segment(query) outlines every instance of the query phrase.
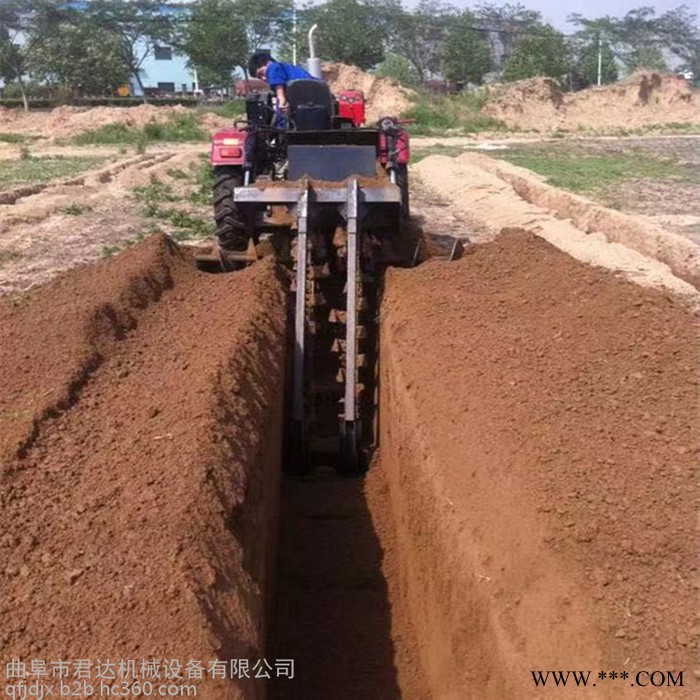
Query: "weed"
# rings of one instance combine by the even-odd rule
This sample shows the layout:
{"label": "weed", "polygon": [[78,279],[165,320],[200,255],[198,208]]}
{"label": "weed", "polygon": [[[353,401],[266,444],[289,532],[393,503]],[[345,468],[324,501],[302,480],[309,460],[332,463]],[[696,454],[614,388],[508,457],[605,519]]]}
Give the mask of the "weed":
{"label": "weed", "polygon": [[171,168],[166,171],[168,176],[174,179],[187,179],[187,174],[181,169]]}
{"label": "weed", "polygon": [[72,177],[79,173],[96,167],[102,163],[104,159],[92,157],[38,157],[29,154],[16,160],[0,160],[0,187],[16,186],[20,184],[35,183],[42,183],[61,178]]}
{"label": "weed", "polygon": [[473,93],[465,93],[454,96],[419,94],[414,105],[407,110],[404,116],[415,121],[410,131],[416,134],[445,133],[447,130],[462,133],[472,133],[484,131],[499,131],[507,128],[503,122],[493,117],[484,114],[480,111],[488,99],[488,91],[478,91]]}
{"label": "weed", "polygon": [[92,207],[88,205],[82,205],[77,203],[73,203],[62,209],[63,213],[68,215],[77,216],[92,210]]}
{"label": "weed", "polygon": [[174,193],[170,185],[159,180],[153,176],[149,185],[142,187],[137,187],[133,189],[134,194],[138,200],[151,204],[159,202],[173,202],[179,200],[178,196]]}
{"label": "weed", "polygon": [[102,258],[110,258],[112,257],[121,250],[119,246],[103,246],[102,251]]}
{"label": "weed", "polygon": [[196,188],[189,196],[189,201],[195,204],[204,206],[211,205],[214,182],[214,176],[213,169],[208,160],[207,156],[203,156],[200,160],[195,176]]}

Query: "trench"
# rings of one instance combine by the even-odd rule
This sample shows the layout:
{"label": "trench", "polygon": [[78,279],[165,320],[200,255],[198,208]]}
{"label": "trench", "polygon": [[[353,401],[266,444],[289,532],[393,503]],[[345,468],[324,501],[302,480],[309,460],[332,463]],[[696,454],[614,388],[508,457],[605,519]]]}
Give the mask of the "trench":
{"label": "trench", "polygon": [[382,551],[364,494],[364,477],[339,477],[334,470],[322,468],[307,476],[288,476],[283,480],[281,506],[281,533],[278,555],[276,602],[270,647],[274,658],[294,658],[296,679],[273,681],[270,697],[276,700],[342,700],[354,698],[378,698],[393,700],[401,697],[394,660],[388,587],[381,570]]}

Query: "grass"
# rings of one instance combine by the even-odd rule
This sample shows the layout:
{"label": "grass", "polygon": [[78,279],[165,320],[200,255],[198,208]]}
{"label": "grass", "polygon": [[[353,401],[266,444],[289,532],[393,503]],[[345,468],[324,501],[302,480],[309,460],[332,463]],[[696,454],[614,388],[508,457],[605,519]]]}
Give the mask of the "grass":
{"label": "grass", "polygon": [[210,206],[212,203],[212,196],[214,184],[214,171],[208,160],[208,155],[201,155],[199,164],[196,166],[195,177],[195,188],[189,196],[189,201],[200,206]]}
{"label": "grass", "polygon": [[431,155],[442,155],[450,157],[455,157],[465,152],[465,148],[458,146],[452,146],[440,144],[434,144],[436,145],[424,148],[411,148],[411,164],[414,164]]}
{"label": "grass", "polygon": [[[158,219],[169,224],[174,229],[170,233],[173,239],[178,241],[190,238],[195,238],[211,236],[214,232],[214,224],[210,215],[205,216],[178,208],[163,206],[182,199],[174,193],[170,185],[154,178],[148,186],[135,188],[133,193],[144,205],[142,214],[147,217]],[[204,165],[209,168],[207,161],[202,161],[195,174],[194,179],[195,188],[188,198],[193,204],[200,204],[199,200],[204,198],[207,178],[212,176],[206,174]],[[206,205],[211,201],[211,189],[208,189]]]}
{"label": "grass", "polygon": [[132,145],[139,149],[152,142],[179,142],[206,141],[208,137],[205,131],[201,127],[196,116],[192,114],[175,116],[163,123],[152,122],[139,129],[120,123],[107,124],[97,129],[79,134],[72,141],[77,145]]}
{"label": "grass", "polygon": [[9,143],[20,144],[38,140],[41,137],[22,134],[12,133],[0,133],[0,142]]}
{"label": "grass", "polygon": [[488,91],[483,91],[471,93],[464,93],[452,96],[419,94],[414,104],[402,115],[408,119],[413,119],[415,123],[410,128],[411,133],[417,135],[443,134],[449,132],[456,134],[466,134],[487,131],[502,131],[507,130],[505,123],[493,117],[483,114],[481,110],[488,100]]}
{"label": "grass", "polygon": [[0,160],[0,187],[7,187],[25,184],[44,183],[56,179],[66,178],[94,168],[103,162],[104,158],[92,157],[63,157],[59,156],[43,157],[36,157],[27,155],[16,160]]}
{"label": "grass", "polygon": [[641,153],[620,155],[614,154],[588,155],[578,155],[570,153],[550,153],[539,151],[500,151],[489,154],[495,157],[501,158],[544,176],[549,184],[575,192],[595,192],[618,182],[643,178],[650,178],[664,180],[687,180],[693,176],[690,170],[679,163],[654,157]]}
{"label": "grass", "polygon": [[77,216],[92,210],[92,207],[88,205],[83,205],[76,203],[72,203],[64,208],[62,211],[65,214],[73,216]]}
{"label": "grass", "polygon": [[198,107],[197,111],[200,113],[213,113],[223,117],[234,119],[234,118],[243,116],[245,113],[245,99],[235,99],[219,104],[205,105]]}

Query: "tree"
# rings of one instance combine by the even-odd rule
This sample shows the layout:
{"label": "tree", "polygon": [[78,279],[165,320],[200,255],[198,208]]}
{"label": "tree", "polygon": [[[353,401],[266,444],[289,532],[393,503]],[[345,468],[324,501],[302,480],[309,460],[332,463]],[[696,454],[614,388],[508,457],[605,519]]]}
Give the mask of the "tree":
{"label": "tree", "polygon": [[77,13],[68,21],[63,21],[52,26],[50,31],[37,33],[33,38],[33,52],[31,64],[33,77],[51,83],[56,83],[69,87],[70,91],[90,95],[99,95],[111,93],[120,85],[128,81],[129,69],[123,59],[119,37],[103,28],[93,26],[81,13]]}
{"label": "tree", "polygon": [[118,37],[123,61],[141,89],[144,102],[147,101],[140,74],[140,68],[146,58],[153,53],[156,45],[171,44],[174,34],[175,22],[174,15],[164,13],[162,0],[92,0],[86,7],[84,11],[88,19],[95,26],[112,33]]}
{"label": "tree", "polygon": [[16,82],[19,88],[25,110],[29,109],[24,80],[28,67],[28,60],[29,50],[27,44],[22,40],[25,29],[24,18],[28,5],[20,0],[0,3],[0,76],[7,83]]}
{"label": "tree", "polygon": [[454,22],[447,33],[444,50],[444,71],[446,79],[458,82],[480,84],[485,74],[491,70],[491,53],[489,45],[483,37],[483,33],[474,30],[475,22],[475,16],[469,11],[465,9]]}
{"label": "tree", "polygon": [[567,73],[571,67],[570,51],[564,36],[550,25],[545,24],[520,37],[512,55],[506,62],[504,67],[503,76],[506,81],[511,81],[541,76],[559,79]]}
{"label": "tree", "polygon": [[513,3],[497,4],[483,1],[477,8],[475,15],[478,25],[482,27],[488,32],[487,36],[490,44],[493,63],[497,68],[502,69],[507,60],[511,57],[520,38],[527,32],[541,26],[542,17],[539,12],[530,10],[519,3]]}
{"label": "tree", "polygon": [[391,47],[393,52],[406,57],[416,71],[419,80],[422,84],[430,75],[441,72],[444,42],[456,14],[455,8],[435,0],[420,0],[414,12],[402,11],[396,14],[394,22],[394,29],[391,35]]}
{"label": "tree", "polygon": [[314,24],[318,24],[319,28],[316,38],[318,54],[326,59],[358,66],[364,69],[372,68],[384,60],[384,47],[387,36],[384,25],[380,20],[379,6],[363,0],[328,0],[323,5],[305,7],[303,16],[302,31]]}
{"label": "tree", "polygon": [[[598,74],[599,44],[597,38],[579,43],[576,48],[575,73],[587,84],[597,84]],[[608,84],[618,81],[618,70],[615,55],[609,43],[601,41],[600,46],[601,84]]]}
{"label": "tree", "polygon": [[189,66],[197,71],[200,82],[205,85],[228,85],[237,66],[245,67],[249,53],[248,38],[245,24],[235,0],[197,0],[191,7],[191,13],[182,24],[175,43],[178,48],[187,56]]}
{"label": "tree", "polygon": [[263,48],[274,50],[278,49],[291,40],[294,6],[293,0],[236,0],[237,9],[245,28],[247,40],[247,45],[251,51]]}
{"label": "tree", "polygon": [[376,73],[378,76],[392,79],[402,85],[410,87],[416,87],[419,82],[416,70],[408,60],[403,56],[392,53],[388,53],[385,59],[378,67]]}

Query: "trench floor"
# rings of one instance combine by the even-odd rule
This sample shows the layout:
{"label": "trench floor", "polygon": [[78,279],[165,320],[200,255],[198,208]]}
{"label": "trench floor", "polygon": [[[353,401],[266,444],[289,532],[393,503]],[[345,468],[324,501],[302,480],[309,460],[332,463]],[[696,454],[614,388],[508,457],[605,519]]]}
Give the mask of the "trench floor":
{"label": "trench floor", "polygon": [[382,553],[363,492],[364,478],[341,478],[329,469],[306,477],[286,476],[283,483],[275,617],[271,645],[274,658],[293,658],[295,662],[295,679],[279,679],[270,691],[273,700],[353,700],[370,697],[376,700],[398,700],[400,696],[390,631],[390,610],[387,586],[381,570]]}

